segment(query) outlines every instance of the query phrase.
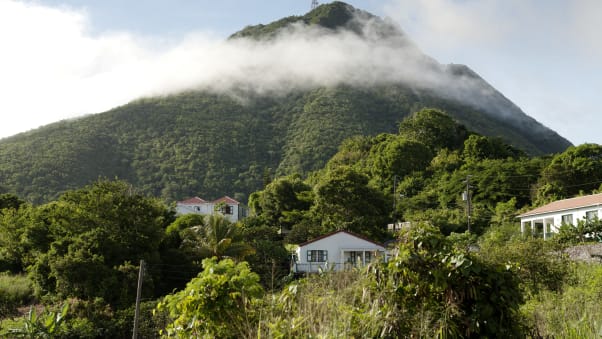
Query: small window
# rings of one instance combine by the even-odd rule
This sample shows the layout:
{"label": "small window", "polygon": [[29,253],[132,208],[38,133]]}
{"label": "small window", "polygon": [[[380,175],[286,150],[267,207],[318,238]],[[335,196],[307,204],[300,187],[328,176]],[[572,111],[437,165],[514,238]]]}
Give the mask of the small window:
{"label": "small window", "polygon": [[219,208],[219,212],[225,215],[229,215],[233,214],[233,206],[228,205],[224,205],[220,206],[218,204]]}
{"label": "small window", "polygon": [[565,214],[567,215],[562,215],[561,218],[562,224],[573,224],[573,215],[571,214]]}
{"label": "small window", "polygon": [[307,253],[307,261],[310,262],[326,262],[328,259],[326,250],[308,250]]}
{"label": "small window", "polygon": [[196,206],[193,208],[197,211],[200,211],[201,210],[200,206]]}
{"label": "small window", "polygon": [[586,214],[586,220],[591,222],[592,221],[596,221],[594,220],[598,219],[598,211],[587,211]]}

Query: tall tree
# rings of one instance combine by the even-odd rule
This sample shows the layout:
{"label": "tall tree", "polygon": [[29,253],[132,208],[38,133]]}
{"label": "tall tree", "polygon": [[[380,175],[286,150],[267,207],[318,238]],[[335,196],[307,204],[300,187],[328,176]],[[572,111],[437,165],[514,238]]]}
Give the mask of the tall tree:
{"label": "tall tree", "polygon": [[456,122],[448,114],[436,109],[424,109],[415,113],[411,116],[400,123],[399,134],[406,138],[418,141],[432,148],[435,152],[442,148],[455,149],[460,148],[465,140],[468,136],[468,131],[464,126]]}
{"label": "tall tree", "polygon": [[599,187],[602,182],[602,145],[592,144],[584,144],[576,147],[570,147],[564,152],[555,156],[547,167],[542,171],[540,180],[538,181],[537,198],[538,203],[544,203],[552,200],[571,197],[582,192],[591,192]]}
{"label": "tall tree", "polygon": [[315,219],[321,223],[321,233],[344,229],[378,239],[384,237],[388,216],[391,209],[391,205],[383,193],[368,185],[368,177],[355,171],[349,167],[340,167],[326,173],[314,187],[315,201],[311,211]]}
{"label": "tall tree", "polygon": [[230,222],[222,216],[214,214],[209,216],[207,219],[206,225],[193,227],[188,233],[188,237],[184,239],[183,246],[196,253],[202,258],[218,257],[218,259],[227,258],[241,259],[248,255],[253,254],[255,251],[249,244],[244,241],[242,228],[236,224]]}
{"label": "tall tree", "polygon": [[42,235],[46,232],[45,241],[39,242],[35,248],[39,254],[28,268],[39,289],[43,291],[87,299],[101,297],[112,304],[122,306],[129,305],[135,297],[137,267],[133,264],[143,259],[150,263],[157,263],[159,259],[159,245],[163,237],[165,227],[171,222],[173,216],[163,203],[156,199],[137,194],[134,188],[122,181],[100,181],[92,185],[76,191],[69,191],[62,195],[58,201],[40,207],[32,226],[40,225]]}

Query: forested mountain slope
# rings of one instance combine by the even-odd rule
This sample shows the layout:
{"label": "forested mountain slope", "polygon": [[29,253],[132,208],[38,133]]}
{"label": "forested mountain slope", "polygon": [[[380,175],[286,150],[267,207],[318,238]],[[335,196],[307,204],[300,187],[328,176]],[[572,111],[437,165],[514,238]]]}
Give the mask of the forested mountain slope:
{"label": "forested mountain slope", "polygon": [[382,132],[394,133],[403,118],[425,106],[442,109],[473,131],[489,136],[496,136],[531,154],[545,154],[563,151],[571,143],[528,116],[466,66],[458,65],[441,65],[419,51],[398,28],[385,21],[340,2],[320,6],[305,16],[286,18],[268,25],[251,26],[233,35],[230,39],[272,39],[292,24],[298,28],[325,27],[320,35],[344,31],[357,35],[363,35],[374,44],[380,42],[408,47],[409,52],[440,81],[425,80],[411,83],[404,79],[387,78],[383,81],[370,80],[363,84],[357,81],[306,87],[295,87],[283,92],[261,92],[242,86],[235,91],[222,92],[200,89],[166,96],[141,99],[103,113],[56,123],[0,141],[0,191],[9,191],[35,203],[49,201],[63,191],[80,187],[101,177],[125,179],[143,191],[168,199],[178,199],[196,194],[209,199],[226,194],[242,200],[277,174],[304,173],[321,168],[336,151],[342,140],[354,135],[375,135]]}

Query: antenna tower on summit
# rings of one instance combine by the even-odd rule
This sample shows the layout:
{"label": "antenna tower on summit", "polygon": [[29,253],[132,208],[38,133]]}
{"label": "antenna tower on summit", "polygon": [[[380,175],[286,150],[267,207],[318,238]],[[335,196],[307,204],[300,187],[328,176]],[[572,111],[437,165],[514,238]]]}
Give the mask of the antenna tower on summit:
{"label": "antenna tower on summit", "polygon": [[312,0],[311,6],[311,10],[313,10],[318,7],[319,4],[317,0]]}

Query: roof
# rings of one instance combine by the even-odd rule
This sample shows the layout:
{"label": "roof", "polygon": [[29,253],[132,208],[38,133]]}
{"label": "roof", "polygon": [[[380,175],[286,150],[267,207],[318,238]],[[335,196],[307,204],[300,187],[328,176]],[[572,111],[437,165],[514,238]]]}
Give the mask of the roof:
{"label": "roof", "polygon": [[229,204],[241,204],[238,201],[228,196],[224,196],[224,197],[217,199],[211,202],[218,204],[217,203],[223,202]]}
{"label": "roof", "polygon": [[356,234],[349,231],[343,230],[337,230],[339,231],[334,231],[323,235],[313,239],[305,242],[298,245],[299,247],[304,246],[309,244],[320,240],[334,235],[338,233],[346,233],[357,238],[364,240],[379,246],[384,247],[386,247],[382,244],[374,241],[368,238],[361,235]]}
{"label": "roof", "polygon": [[522,214],[517,217],[524,217],[542,214],[546,213],[564,211],[573,209],[586,207],[593,206],[602,205],[602,193],[596,194],[555,201],[546,205],[537,208]]}
{"label": "roof", "polygon": [[195,197],[197,196],[181,201],[176,202],[179,204],[190,205],[192,205],[206,203],[206,201],[199,197]]}

